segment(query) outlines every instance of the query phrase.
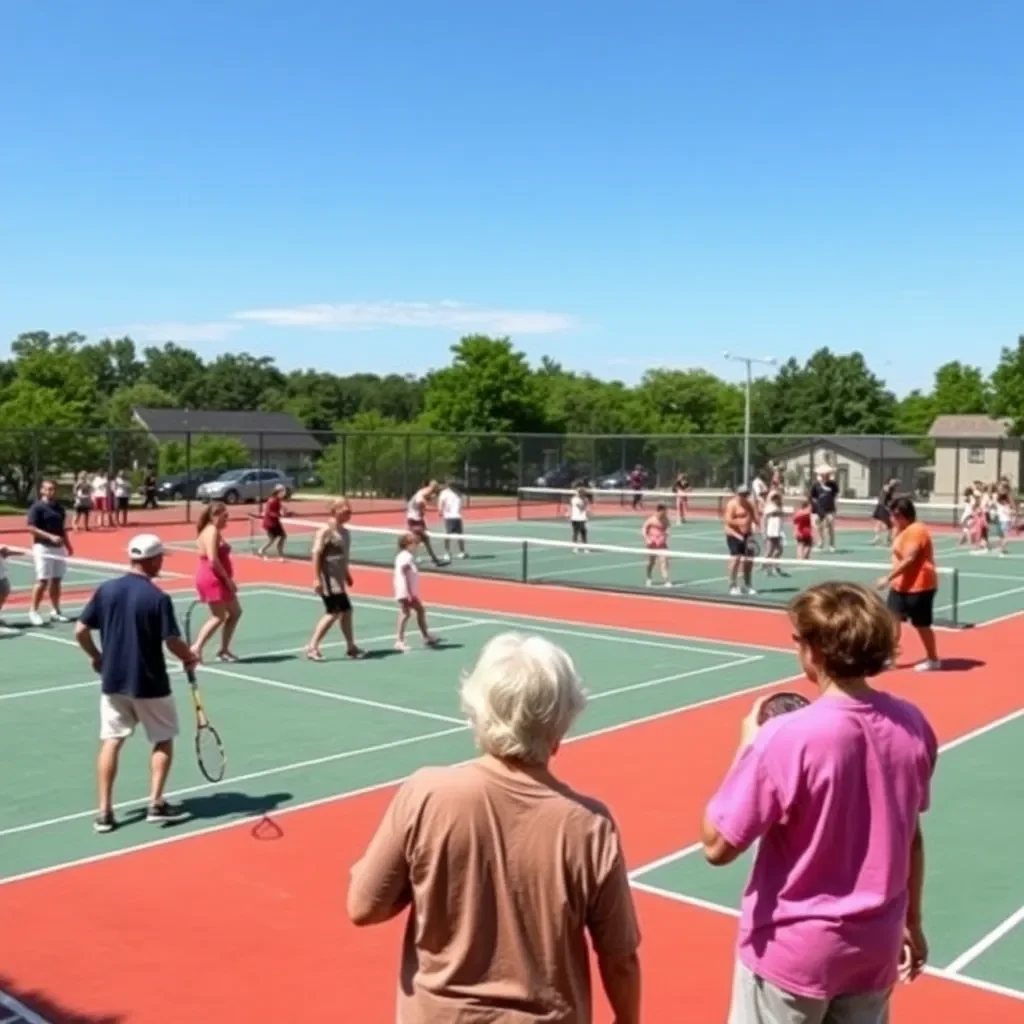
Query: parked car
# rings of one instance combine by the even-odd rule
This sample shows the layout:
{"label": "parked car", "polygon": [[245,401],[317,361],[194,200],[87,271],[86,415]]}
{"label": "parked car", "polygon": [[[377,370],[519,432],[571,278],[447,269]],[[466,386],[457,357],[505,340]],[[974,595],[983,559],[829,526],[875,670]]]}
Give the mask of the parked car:
{"label": "parked car", "polygon": [[597,485],[599,489],[618,490],[628,489],[631,487],[630,474],[627,470],[618,470],[599,479]]}
{"label": "parked car", "polygon": [[197,490],[201,485],[218,479],[222,474],[223,470],[209,469],[195,469],[190,474],[184,473],[167,475],[159,478],[157,482],[157,496],[159,500],[168,501],[190,499],[196,498]]}
{"label": "parked car", "polygon": [[197,488],[196,497],[202,502],[221,501],[230,504],[265,500],[278,485],[285,485],[287,497],[291,495],[294,489],[293,481],[280,470],[251,468],[229,470],[215,480],[201,485]]}
{"label": "parked car", "polygon": [[560,489],[569,488],[579,481],[589,484],[590,480],[589,466],[578,463],[566,463],[552,469],[537,477],[535,485],[542,488],[556,488]]}

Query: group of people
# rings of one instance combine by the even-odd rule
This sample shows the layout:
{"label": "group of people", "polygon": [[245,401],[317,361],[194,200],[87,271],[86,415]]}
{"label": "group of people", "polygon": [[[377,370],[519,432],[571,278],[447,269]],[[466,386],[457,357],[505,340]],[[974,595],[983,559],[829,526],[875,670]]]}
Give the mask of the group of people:
{"label": "group of people", "polygon": [[[620,834],[610,808],[562,783],[551,767],[565,736],[587,702],[568,653],[540,638],[506,633],[492,638],[461,685],[462,704],[481,756],[455,767],[421,768],[399,788],[349,881],[347,904],[350,919],[361,928],[408,916],[400,962],[399,1020],[461,1019],[577,1022],[592,1021],[588,941],[596,958],[599,977],[617,1024],[639,1024],[642,1018],[641,938]],[[928,808],[938,746],[932,728],[917,707],[870,686],[899,645],[895,622],[875,592],[855,584],[828,583],[803,592],[790,607],[794,644],[816,699],[805,708],[765,721],[760,697],[741,724],[741,746],[703,816],[702,845],[708,864],[727,865],[752,848],[756,853],[742,908],[729,1014],[731,1024],[820,1024],[825,1021],[885,1024],[893,988],[920,975],[929,954],[923,927],[924,843],[919,821]],[[837,856],[853,833],[866,853],[860,858]]]}
{"label": "group of people", "polygon": [[1009,542],[1015,528],[1020,528],[1019,509],[1008,478],[1004,477],[997,482],[987,486],[981,481],[976,481],[964,490],[960,518],[961,535],[960,546],[969,546],[974,554],[983,554],[991,552],[995,543],[998,554],[1003,557],[1007,554]]}

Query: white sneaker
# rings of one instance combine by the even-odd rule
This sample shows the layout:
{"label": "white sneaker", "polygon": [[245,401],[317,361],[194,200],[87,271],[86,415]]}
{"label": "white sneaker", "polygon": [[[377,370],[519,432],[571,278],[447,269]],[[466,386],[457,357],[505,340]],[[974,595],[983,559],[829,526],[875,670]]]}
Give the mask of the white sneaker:
{"label": "white sneaker", "polygon": [[757,596],[757,590],[752,587],[746,587],[745,590],[746,595],[751,596]]}
{"label": "white sneaker", "polygon": [[68,623],[72,620],[61,612],[54,612],[51,617],[51,621],[62,623]]}
{"label": "white sneaker", "polygon": [[914,670],[917,672],[929,672],[940,671],[942,667],[941,661],[937,660],[926,660],[916,664]]}
{"label": "white sneaker", "polygon": [[729,588],[729,596],[741,596],[741,592],[740,587],[734,586]]}
{"label": "white sneaker", "polygon": [[38,611],[31,611],[29,614],[29,620],[32,626],[40,627],[45,625],[46,621]]}

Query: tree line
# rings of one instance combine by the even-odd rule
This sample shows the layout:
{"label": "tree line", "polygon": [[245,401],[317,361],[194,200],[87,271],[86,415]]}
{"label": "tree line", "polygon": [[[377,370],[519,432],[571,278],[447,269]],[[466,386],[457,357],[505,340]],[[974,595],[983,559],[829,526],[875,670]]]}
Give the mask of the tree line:
{"label": "tree line", "polygon": [[[341,375],[319,370],[282,370],[273,359],[238,352],[207,359],[177,342],[141,348],[129,337],[91,341],[81,334],[23,333],[12,342],[10,359],[0,362],[0,473],[25,479],[21,467],[62,468],[91,464],[92,448],[111,443],[91,440],[83,431],[118,431],[131,438],[134,407],[280,411],[293,414],[307,429],[325,434],[407,432],[667,435],[738,434],[743,430],[744,388],[704,370],[650,369],[635,386],[572,371],[547,357],[534,367],[509,339],[472,334],[452,345],[450,363],[422,376],[366,373]],[[988,377],[978,367],[952,361],[937,368],[931,389],[897,397],[858,353],[838,354],[824,347],[802,363],[792,359],[753,385],[752,430],[764,434],[817,435],[834,433],[924,435],[939,414],[984,414],[1012,419],[1015,433],[1024,431],[1024,334],[1002,351],[996,368]],[[32,441],[15,431],[40,427]]]}

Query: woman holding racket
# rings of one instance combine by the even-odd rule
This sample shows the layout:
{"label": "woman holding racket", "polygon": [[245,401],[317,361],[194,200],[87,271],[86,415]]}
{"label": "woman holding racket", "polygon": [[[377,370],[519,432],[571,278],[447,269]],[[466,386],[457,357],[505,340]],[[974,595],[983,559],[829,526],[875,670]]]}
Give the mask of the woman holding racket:
{"label": "woman holding racket", "polygon": [[261,524],[267,538],[265,543],[258,553],[260,558],[266,558],[273,548],[277,548],[277,557],[279,561],[284,561],[284,548],[287,538],[283,523],[283,518],[292,514],[282,506],[287,493],[287,488],[282,485],[277,485],[264,506]]}
{"label": "woman holding racket", "polygon": [[330,511],[332,520],[319,529],[314,539],[312,556],[315,593],[320,596],[324,606],[324,615],[319,619],[305,653],[309,661],[324,662],[321,646],[323,639],[334,624],[338,621],[346,643],[348,657],[356,659],[365,656],[354,640],[352,605],[347,592],[354,582],[349,568],[350,536],[347,524],[351,516],[351,506],[345,498],[333,502]]}
{"label": "woman holding racket", "polygon": [[228,521],[227,506],[221,502],[214,502],[204,508],[197,523],[197,547],[199,558],[195,576],[195,587],[199,601],[209,607],[210,616],[200,630],[191,649],[200,660],[205,646],[218,630],[222,630],[221,645],[216,658],[223,662],[235,662],[239,659],[231,652],[231,643],[242,613],[234,580],[230,546],[222,537]]}
{"label": "woman holding racket", "polygon": [[649,587],[653,585],[652,575],[656,564],[659,568],[663,585],[667,588],[672,586],[669,569],[668,546],[668,538],[670,523],[667,507],[663,504],[658,504],[654,513],[645,522],[641,531],[646,547],[651,553],[647,560],[645,581],[645,585]]}
{"label": "woman holding racket", "polygon": [[929,949],[921,926],[925,852],[919,818],[928,808],[937,752],[936,736],[918,707],[868,685],[895,654],[899,634],[894,619],[877,594],[857,584],[827,583],[806,590],[791,603],[790,619],[802,669],[819,694],[811,705],[763,720],[768,697],[761,697],[742,724],[740,750],[705,814],[702,835],[705,857],[714,866],[728,865],[756,844],[754,863],[743,900],[730,1020],[748,1022],[844,1021],[877,1024],[887,1020],[891,991],[898,980],[912,980],[923,971]]}

